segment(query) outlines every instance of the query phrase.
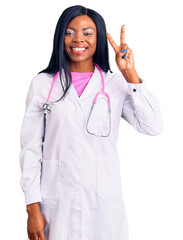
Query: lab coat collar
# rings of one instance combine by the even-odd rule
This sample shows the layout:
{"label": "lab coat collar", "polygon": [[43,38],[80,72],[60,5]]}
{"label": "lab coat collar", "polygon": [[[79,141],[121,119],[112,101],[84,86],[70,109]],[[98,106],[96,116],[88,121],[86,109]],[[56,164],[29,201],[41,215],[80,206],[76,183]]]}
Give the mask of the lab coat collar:
{"label": "lab coat collar", "polygon": [[[71,82],[71,86],[68,91],[67,94],[72,96],[73,97],[79,102],[83,101],[81,100],[87,98],[91,96],[93,96],[97,94],[97,92],[102,90],[102,80],[101,75],[97,67],[95,66],[93,75],[92,76],[87,85],[82,93],[80,97],[79,97],[73,84]],[[63,80],[63,81],[65,85],[65,75],[63,70],[62,68],[61,76]],[[60,77],[58,74],[57,81],[61,82],[60,81]],[[105,78],[105,73],[103,70],[102,72]]]}

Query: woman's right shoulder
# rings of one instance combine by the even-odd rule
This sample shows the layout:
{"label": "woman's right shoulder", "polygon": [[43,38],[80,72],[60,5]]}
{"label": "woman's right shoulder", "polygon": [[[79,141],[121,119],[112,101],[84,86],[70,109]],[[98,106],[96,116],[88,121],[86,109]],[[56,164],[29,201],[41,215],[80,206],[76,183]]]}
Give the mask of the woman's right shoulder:
{"label": "woman's right shoulder", "polygon": [[49,74],[50,73],[46,73],[42,72],[44,73],[40,73],[38,74],[33,76],[32,81],[33,81],[33,85],[37,88],[37,87],[42,86],[45,84],[49,84],[51,83],[53,79],[53,75]]}
{"label": "woman's right shoulder", "polygon": [[45,102],[45,98],[46,100],[53,81],[53,76],[50,75],[52,74],[44,73],[40,73],[38,74],[33,76],[31,84],[33,85],[34,92],[38,100],[38,101],[43,102]]}

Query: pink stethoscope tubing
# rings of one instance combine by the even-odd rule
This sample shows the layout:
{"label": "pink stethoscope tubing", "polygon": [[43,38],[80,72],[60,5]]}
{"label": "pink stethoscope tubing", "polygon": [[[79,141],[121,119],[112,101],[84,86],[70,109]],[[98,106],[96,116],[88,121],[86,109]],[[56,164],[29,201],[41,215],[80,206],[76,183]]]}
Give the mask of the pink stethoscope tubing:
{"label": "pink stethoscope tubing", "polygon": [[[105,91],[105,87],[104,78],[103,74],[99,66],[95,63],[94,64],[98,69],[101,75],[102,81],[102,90],[97,93],[93,101],[93,103],[90,110],[89,116],[87,121],[86,128],[87,132],[93,135],[100,137],[108,137],[111,131],[111,104],[109,96]],[[107,134],[105,135],[101,134],[97,134],[93,133],[92,132],[88,130],[88,125],[91,115],[94,106],[97,100],[99,94],[102,94],[106,96],[108,101],[107,100],[108,104],[109,120],[109,130]],[[46,113],[51,111],[52,105],[51,107],[52,103],[48,100],[50,100],[51,94],[53,90],[54,85],[56,81],[57,77],[59,73],[59,70],[55,75],[53,80],[49,94],[47,99],[47,103],[44,104],[42,110],[43,108],[44,113],[46,114]]]}
{"label": "pink stethoscope tubing", "polygon": [[[93,103],[96,103],[98,95],[101,94],[106,95],[107,99],[108,99],[109,107],[111,107],[110,99],[108,94],[105,92],[105,88],[104,77],[102,72],[99,66],[95,63],[93,63],[98,69],[101,75],[102,81],[102,90],[96,94],[96,95],[94,99]],[[57,77],[59,73],[59,71],[55,74],[52,84],[47,100],[47,102],[49,102],[51,95],[51,94],[53,90],[54,85],[56,81]]]}

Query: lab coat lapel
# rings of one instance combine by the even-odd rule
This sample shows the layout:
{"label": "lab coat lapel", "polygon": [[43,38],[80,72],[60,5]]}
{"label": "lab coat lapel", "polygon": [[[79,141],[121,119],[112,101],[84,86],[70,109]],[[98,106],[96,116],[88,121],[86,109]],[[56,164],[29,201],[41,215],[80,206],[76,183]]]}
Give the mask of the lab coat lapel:
{"label": "lab coat lapel", "polygon": [[[95,65],[93,76],[92,74],[92,76],[87,85],[82,93],[80,97],[79,97],[73,84],[71,84],[71,86],[68,91],[68,94],[73,96],[78,102],[80,102],[84,99],[97,94],[97,92],[102,90],[102,79],[99,71]],[[65,82],[65,75],[63,69],[62,72],[61,76],[64,80],[64,84]],[[57,80],[58,81],[60,81],[59,76]]]}
{"label": "lab coat lapel", "polygon": [[[94,72],[91,78],[86,86],[84,90],[79,98],[81,100],[90,96],[94,94],[96,95],[97,93],[97,91],[102,90],[102,79],[99,71],[95,65],[95,67]],[[77,93],[73,85],[72,86],[76,93],[77,95]],[[78,98],[78,95],[77,96]]]}

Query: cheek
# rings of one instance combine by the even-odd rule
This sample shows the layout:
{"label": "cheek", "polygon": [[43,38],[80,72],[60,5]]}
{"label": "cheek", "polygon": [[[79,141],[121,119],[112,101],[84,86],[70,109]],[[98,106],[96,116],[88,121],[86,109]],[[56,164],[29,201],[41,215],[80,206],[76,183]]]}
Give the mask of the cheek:
{"label": "cheek", "polygon": [[67,46],[69,43],[68,39],[65,38],[64,41],[64,47],[67,48]]}
{"label": "cheek", "polygon": [[92,39],[90,43],[93,49],[95,49],[97,44],[96,39]]}

